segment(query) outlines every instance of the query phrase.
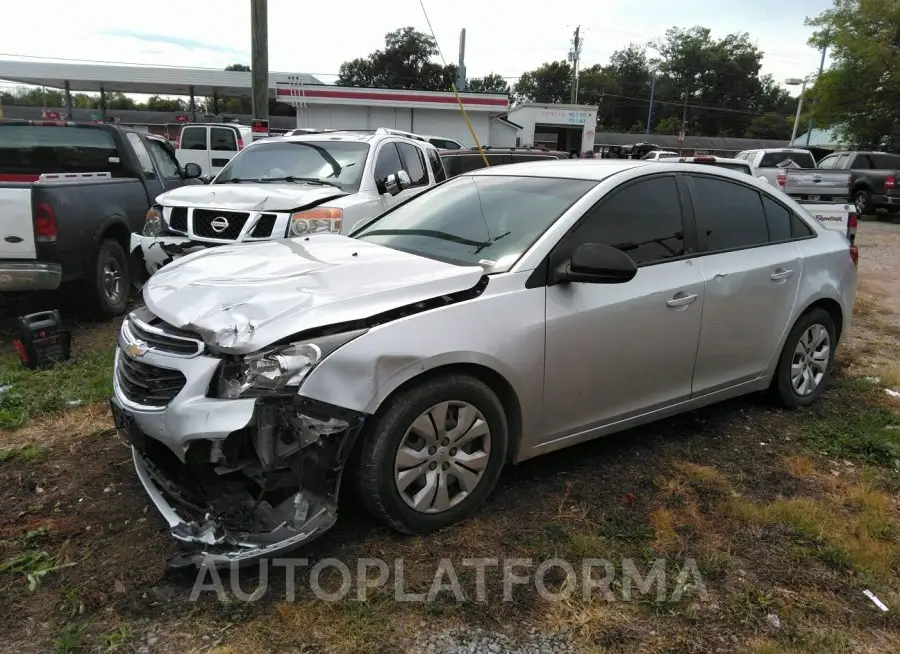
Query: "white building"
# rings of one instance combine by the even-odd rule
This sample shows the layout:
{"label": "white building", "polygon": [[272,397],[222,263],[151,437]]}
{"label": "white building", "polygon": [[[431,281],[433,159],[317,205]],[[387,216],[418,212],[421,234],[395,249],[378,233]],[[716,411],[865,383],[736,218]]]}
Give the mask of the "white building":
{"label": "white building", "polygon": [[[277,99],[295,106],[298,127],[354,129],[373,129],[385,127],[431,136],[438,136],[453,139],[468,147],[476,146],[454,93],[328,86],[312,86],[288,83],[277,83]],[[494,146],[514,146],[520,126],[507,120],[508,98],[503,94],[483,94],[461,93],[460,98],[479,144]]]}
{"label": "white building", "polygon": [[585,105],[525,103],[509,110],[507,120],[521,126],[517,133],[518,145],[544,147],[555,150],[585,152],[594,150],[598,106]]}

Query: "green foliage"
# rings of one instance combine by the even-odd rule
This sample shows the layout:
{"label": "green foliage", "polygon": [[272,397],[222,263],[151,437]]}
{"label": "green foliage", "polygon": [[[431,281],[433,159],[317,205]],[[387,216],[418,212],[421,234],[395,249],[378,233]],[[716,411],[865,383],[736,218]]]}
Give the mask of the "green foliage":
{"label": "green foliage", "polygon": [[900,145],[900,4],[895,0],[835,0],[833,8],[808,21],[816,30],[809,44],[821,48],[827,44],[833,64],[815,83],[812,93],[817,100],[812,112],[818,125],[841,126],[841,132],[858,146],[882,149],[897,149]]}

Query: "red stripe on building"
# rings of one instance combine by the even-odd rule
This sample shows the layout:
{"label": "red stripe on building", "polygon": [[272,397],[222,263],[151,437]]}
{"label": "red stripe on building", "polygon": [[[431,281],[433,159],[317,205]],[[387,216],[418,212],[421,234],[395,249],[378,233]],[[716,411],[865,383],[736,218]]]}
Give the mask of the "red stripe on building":
{"label": "red stripe on building", "polygon": [[[385,93],[313,89],[307,87],[302,90],[287,88],[277,88],[277,96],[292,96],[312,98],[324,98],[354,100],[365,100],[407,102],[416,102],[442,104],[458,104],[455,96],[436,96],[397,92]],[[508,101],[501,98],[471,97],[462,97],[463,105],[475,105],[494,106],[504,109],[508,107]]]}
{"label": "red stripe on building", "polygon": [[39,179],[39,175],[19,174],[0,174],[0,182],[14,182],[19,183],[28,182],[26,183],[37,182]]}

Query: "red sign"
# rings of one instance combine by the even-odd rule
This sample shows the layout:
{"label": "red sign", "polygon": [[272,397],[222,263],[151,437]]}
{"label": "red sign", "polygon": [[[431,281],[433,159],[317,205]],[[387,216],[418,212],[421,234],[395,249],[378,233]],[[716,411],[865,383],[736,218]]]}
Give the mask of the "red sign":
{"label": "red sign", "polygon": [[179,115],[177,116],[176,117],[176,122],[183,123],[190,122],[189,116]]}
{"label": "red sign", "polygon": [[50,120],[60,120],[61,116],[59,112],[54,111],[50,111],[46,109],[42,109],[42,118]]}
{"label": "red sign", "polygon": [[253,119],[251,123],[251,132],[254,134],[265,135],[269,134],[269,120]]}

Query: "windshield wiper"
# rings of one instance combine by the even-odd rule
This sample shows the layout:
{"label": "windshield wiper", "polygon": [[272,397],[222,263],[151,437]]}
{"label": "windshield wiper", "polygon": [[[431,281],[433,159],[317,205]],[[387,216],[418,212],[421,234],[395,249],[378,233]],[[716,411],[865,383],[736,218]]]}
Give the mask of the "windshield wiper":
{"label": "windshield wiper", "polygon": [[511,232],[507,232],[496,237],[491,238],[486,241],[476,241],[457,236],[446,232],[435,230],[403,229],[381,229],[379,230],[374,230],[365,234],[361,234],[358,238],[364,238],[368,236],[407,235],[429,237],[449,241],[463,245],[471,246],[476,248],[474,253],[477,254],[501,238],[508,235]]}
{"label": "windshield wiper", "polygon": [[338,184],[317,178],[313,178],[292,176],[284,176],[286,177],[264,178],[255,181],[266,182],[274,182],[283,181],[291,183],[305,183],[330,186],[341,189],[342,187]]}

